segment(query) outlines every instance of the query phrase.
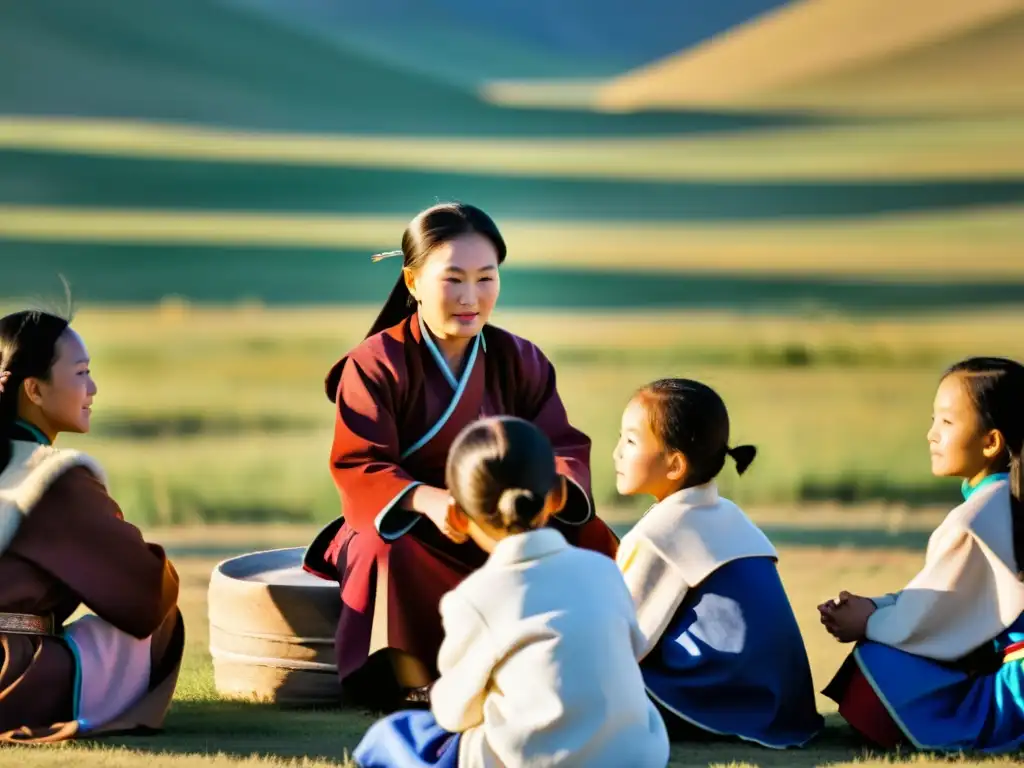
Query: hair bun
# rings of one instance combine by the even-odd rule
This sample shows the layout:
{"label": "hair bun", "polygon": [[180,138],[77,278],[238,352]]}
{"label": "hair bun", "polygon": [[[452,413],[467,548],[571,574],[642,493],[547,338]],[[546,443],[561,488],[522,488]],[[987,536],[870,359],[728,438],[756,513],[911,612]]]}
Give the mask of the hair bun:
{"label": "hair bun", "polygon": [[527,489],[517,488],[509,488],[503,491],[498,501],[497,508],[506,527],[511,530],[527,530],[532,528],[535,519],[541,511],[543,504],[534,493]]}
{"label": "hair bun", "polygon": [[750,466],[757,454],[757,449],[752,445],[741,445],[727,450],[728,455],[732,457],[736,465],[736,470],[738,474],[742,475]]}

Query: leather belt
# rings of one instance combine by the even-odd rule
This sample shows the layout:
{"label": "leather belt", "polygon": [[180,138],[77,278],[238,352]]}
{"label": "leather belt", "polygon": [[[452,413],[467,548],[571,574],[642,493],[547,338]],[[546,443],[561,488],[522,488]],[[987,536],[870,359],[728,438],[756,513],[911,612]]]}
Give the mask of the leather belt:
{"label": "leather belt", "polygon": [[0,612],[0,633],[36,635],[43,636],[58,636],[56,623],[52,614],[42,615],[4,612]]}

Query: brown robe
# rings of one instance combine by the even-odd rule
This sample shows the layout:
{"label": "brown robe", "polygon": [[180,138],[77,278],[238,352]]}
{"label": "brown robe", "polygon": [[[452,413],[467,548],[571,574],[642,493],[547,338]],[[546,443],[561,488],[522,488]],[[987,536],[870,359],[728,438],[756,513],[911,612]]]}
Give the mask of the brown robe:
{"label": "brown robe", "polygon": [[328,526],[307,550],[306,570],[340,582],[342,607],[335,643],[339,674],[360,697],[374,693],[375,704],[387,699],[387,677],[375,675],[367,661],[379,651],[394,648],[414,656],[436,675],[436,659],[443,635],[439,611],[439,599],[485,561],[487,555],[470,541],[458,545],[445,538],[428,518],[400,509],[398,502],[413,482],[443,488],[446,459],[453,440],[464,427],[483,416],[512,415],[530,420],[543,430],[554,446],[558,472],[569,480],[570,495],[565,510],[551,522],[574,544],[614,556],[618,539],[593,512],[589,466],[590,438],[570,425],[556,386],[554,367],[534,344],[493,326],[485,326],[475,353],[471,347],[462,379],[447,375],[447,369],[415,314],[394,327],[369,338],[338,363],[341,369],[331,467],[342,501],[344,517]]}
{"label": "brown robe", "polygon": [[[177,574],[161,547],[146,543],[136,527],[124,521],[122,513],[101,482],[86,467],[76,465],[57,478],[26,517],[0,560],[0,612],[51,614],[62,624],[81,604],[118,629],[139,639],[152,636],[149,695],[106,730],[160,727],[166,712],[167,686],[174,686],[183,649],[184,630],[177,604],[179,584]],[[77,735],[79,725],[72,719],[76,660],[62,638],[0,633],[0,741],[56,741]]]}

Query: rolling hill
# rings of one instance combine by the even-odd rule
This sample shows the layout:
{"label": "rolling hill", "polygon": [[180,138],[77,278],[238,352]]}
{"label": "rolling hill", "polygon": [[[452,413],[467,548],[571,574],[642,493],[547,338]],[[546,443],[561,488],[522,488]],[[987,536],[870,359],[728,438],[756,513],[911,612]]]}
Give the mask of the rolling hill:
{"label": "rolling hill", "polygon": [[[618,78],[598,91],[596,101],[601,108],[624,111],[704,106],[747,108],[769,104],[805,109],[888,109],[902,111],[954,106],[973,82],[974,103],[1004,107],[1007,97],[1022,105],[1019,75],[1024,58],[1019,19],[1024,3],[1020,0],[901,0],[800,0],[717,36],[704,44]],[[926,95],[906,103],[902,97],[917,91]]]}
{"label": "rolling hill", "polygon": [[113,118],[183,122],[271,131],[345,132],[414,135],[606,135],[705,131],[802,122],[797,118],[758,115],[749,117],[701,113],[624,116],[541,109],[503,109],[482,101],[474,93],[426,74],[379,61],[306,30],[218,0],[178,0],[172,3],[145,0],[128,4],[119,0],[35,0],[30,3],[0,0],[0,114]]}

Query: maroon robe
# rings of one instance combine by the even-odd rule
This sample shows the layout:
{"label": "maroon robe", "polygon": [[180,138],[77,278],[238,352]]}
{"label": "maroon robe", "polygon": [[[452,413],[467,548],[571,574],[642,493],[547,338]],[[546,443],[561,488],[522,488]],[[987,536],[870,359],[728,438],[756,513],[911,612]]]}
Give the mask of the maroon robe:
{"label": "maroon robe", "polygon": [[[570,424],[556,388],[554,367],[534,344],[489,325],[469,348],[462,380],[455,380],[415,314],[393,327],[365,340],[335,367],[340,367],[335,434],[331,460],[332,473],[341,496],[344,516],[326,528],[306,552],[306,570],[340,582],[342,605],[336,640],[338,671],[343,681],[366,667],[368,659],[381,650],[395,648],[414,656],[436,675],[436,659],[443,634],[438,606],[441,597],[486,560],[486,554],[471,541],[457,545],[442,535],[428,518],[399,508],[399,501],[415,482],[444,489],[446,459],[453,440],[465,426],[484,416],[511,415],[532,421],[548,435],[555,452],[558,472],[568,479],[569,495],[565,510],[551,521],[573,544],[614,556],[618,539],[593,512],[589,467],[590,439]],[[374,674],[359,689],[384,685]]]}
{"label": "maroon robe", "polygon": [[[9,547],[0,556],[0,611],[53,616],[60,625],[83,603],[111,625],[136,638],[152,637],[149,694],[111,727],[154,728],[161,726],[183,653],[184,629],[177,603],[179,583],[176,571],[159,546],[145,542],[136,527],[124,521],[120,509],[94,475],[85,467],[73,467],[55,480],[19,528]],[[59,741],[77,735],[79,725],[73,718],[76,666],[74,655],[63,638],[0,633],[0,742]]]}

